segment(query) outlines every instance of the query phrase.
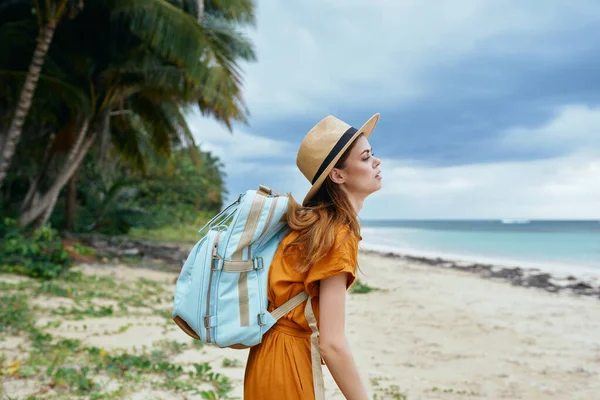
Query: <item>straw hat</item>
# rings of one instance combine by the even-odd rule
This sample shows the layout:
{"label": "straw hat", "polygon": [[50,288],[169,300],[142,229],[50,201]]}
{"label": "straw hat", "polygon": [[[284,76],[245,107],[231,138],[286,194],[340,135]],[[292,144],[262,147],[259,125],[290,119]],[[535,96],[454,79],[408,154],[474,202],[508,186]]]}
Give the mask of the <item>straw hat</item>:
{"label": "straw hat", "polygon": [[341,120],[331,115],[326,117],[316,124],[306,135],[301,144],[297,155],[296,164],[305,177],[311,182],[312,186],[303,201],[304,207],[318,191],[322,185],[329,173],[346,150],[356,139],[362,133],[368,138],[378,122],[380,114],[376,112],[359,130]]}

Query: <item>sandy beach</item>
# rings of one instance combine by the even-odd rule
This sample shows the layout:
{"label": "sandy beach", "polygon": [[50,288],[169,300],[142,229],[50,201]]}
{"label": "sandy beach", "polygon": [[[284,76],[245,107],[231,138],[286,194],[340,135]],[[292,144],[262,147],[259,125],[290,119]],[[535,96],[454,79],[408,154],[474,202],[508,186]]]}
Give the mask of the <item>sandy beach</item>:
{"label": "sandy beach", "polygon": [[[565,293],[550,293],[541,289],[512,286],[504,282],[484,279],[473,274],[361,251],[359,259],[361,271],[359,280],[381,290],[368,293],[348,295],[347,333],[362,375],[371,392],[379,399],[458,399],[471,398],[494,399],[596,399],[600,390],[600,303],[597,299]],[[82,345],[99,347],[109,354],[121,351],[138,351],[167,342],[180,342],[188,346],[169,360],[189,371],[195,363],[209,362],[215,371],[231,378],[234,385],[231,398],[242,398],[243,376],[247,350],[220,349],[210,346],[190,347],[192,340],[169,321],[143,304],[122,315],[65,321],[58,327],[47,329],[53,336],[81,340]],[[87,275],[110,276],[115,282],[132,283],[153,281],[165,299],[156,306],[165,312],[170,310],[169,294],[174,290],[175,273],[112,265],[102,266],[83,265],[76,268]],[[201,398],[158,389],[149,382],[140,382],[125,398],[146,399]],[[16,379],[3,377],[3,392],[12,398],[23,398],[39,390],[39,383],[25,378]],[[12,336],[0,341],[0,352],[7,361],[19,361],[26,356],[18,347],[26,345],[24,337]],[[69,298],[41,296],[29,300],[41,310],[69,306]],[[108,393],[124,385],[118,380],[100,376],[94,378]],[[325,367],[327,398],[343,399]],[[9,283],[23,282],[27,279],[4,274],[0,280]],[[56,317],[37,320],[37,326],[48,326]],[[93,299],[97,306],[114,304],[108,299]]]}
{"label": "sandy beach", "polygon": [[[381,379],[380,385],[397,384],[409,399],[457,399],[471,396],[490,399],[596,399],[600,388],[600,302],[596,299],[549,293],[541,289],[512,286],[506,283],[483,279],[470,273],[444,269],[371,254],[360,254],[360,264],[368,284],[388,291],[349,296],[348,332],[363,376],[371,384]],[[344,398],[334,390],[330,390],[331,398]]]}

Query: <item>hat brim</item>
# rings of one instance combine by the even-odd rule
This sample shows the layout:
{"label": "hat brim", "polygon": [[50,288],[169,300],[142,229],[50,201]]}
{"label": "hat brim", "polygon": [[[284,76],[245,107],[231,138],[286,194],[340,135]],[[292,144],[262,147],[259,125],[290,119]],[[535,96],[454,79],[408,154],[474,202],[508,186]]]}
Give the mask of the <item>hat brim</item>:
{"label": "hat brim", "polygon": [[361,127],[335,157],[326,168],[312,186],[305,197],[302,204],[304,207],[315,196],[330,172],[338,161],[348,148],[358,137],[362,133],[367,138],[369,137],[377,124],[380,114],[376,113],[365,123]]}

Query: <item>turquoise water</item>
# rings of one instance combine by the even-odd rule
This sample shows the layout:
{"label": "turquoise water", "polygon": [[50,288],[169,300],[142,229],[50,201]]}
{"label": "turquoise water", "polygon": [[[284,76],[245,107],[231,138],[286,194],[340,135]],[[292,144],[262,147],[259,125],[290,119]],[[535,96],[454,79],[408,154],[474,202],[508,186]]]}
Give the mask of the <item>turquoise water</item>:
{"label": "turquoise water", "polygon": [[362,248],[425,256],[434,256],[511,265],[528,266],[567,271],[583,269],[600,273],[600,221],[516,221],[485,220],[471,221],[362,221]]}

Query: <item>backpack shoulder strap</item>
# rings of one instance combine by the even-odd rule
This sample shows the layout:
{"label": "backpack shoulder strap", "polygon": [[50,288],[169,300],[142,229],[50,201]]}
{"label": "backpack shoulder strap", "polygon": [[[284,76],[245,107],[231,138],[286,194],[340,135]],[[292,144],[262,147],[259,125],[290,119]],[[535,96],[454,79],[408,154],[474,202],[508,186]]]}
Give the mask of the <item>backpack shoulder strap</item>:
{"label": "backpack shoulder strap", "polygon": [[288,313],[294,309],[303,302],[310,296],[305,292],[307,291],[303,291],[298,294],[290,299],[271,313],[274,318],[278,320]]}
{"label": "backpack shoulder strap", "polygon": [[324,382],[321,364],[321,357],[318,340],[319,334],[317,326],[317,322],[312,307],[312,296],[309,296],[306,291],[303,291],[298,294],[276,309],[271,313],[274,318],[278,320],[303,302],[308,299],[305,309],[305,317],[311,329],[311,352],[312,370],[315,400],[324,400]]}

